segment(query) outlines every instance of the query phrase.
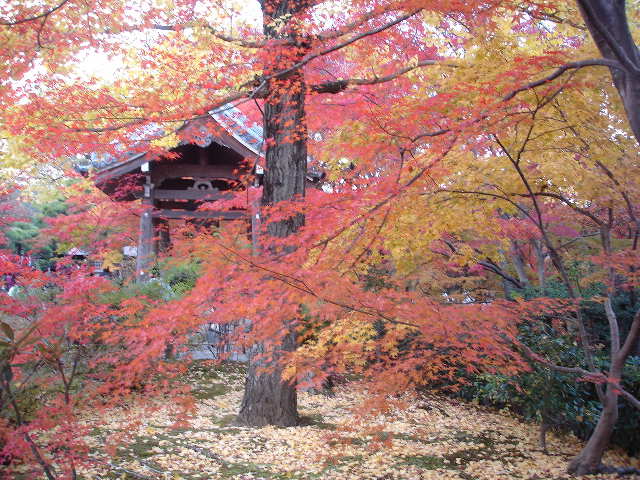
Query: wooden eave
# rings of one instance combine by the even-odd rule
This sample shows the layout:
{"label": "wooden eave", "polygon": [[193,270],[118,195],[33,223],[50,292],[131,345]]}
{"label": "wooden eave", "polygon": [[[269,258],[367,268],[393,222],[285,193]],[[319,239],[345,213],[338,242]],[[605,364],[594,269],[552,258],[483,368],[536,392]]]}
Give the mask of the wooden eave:
{"label": "wooden eave", "polygon": [[[122,162],[118,162],[107,166],[101,169],[96,172],[96,184],[99,185],[124,175],[133,173],[141,169],[142,165],[149,161],[146,152],[142,152]],[[220,132],[211,136],[211,140],[204,148],[214,142],[229,148],[245,158],[253,158],[256,162],[263,156],[260,152],[242,140],[232,135],[218,122],[212,117],[205,119],[215,123]],[[180,130],[187,128],[190,124],[186,123]]]}

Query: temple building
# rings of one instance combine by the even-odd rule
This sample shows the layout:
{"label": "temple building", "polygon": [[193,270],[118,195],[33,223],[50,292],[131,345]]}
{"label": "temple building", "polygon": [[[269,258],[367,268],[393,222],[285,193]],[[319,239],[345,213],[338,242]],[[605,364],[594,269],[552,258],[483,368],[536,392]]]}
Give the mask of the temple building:
{"label": "temple building", "polygon": [[[261,125],[252,122],[236,107],[226,105],[201,118],[187,122],[177,133],[181,142],[164,156],[153,155],[138,146],[137,153],[124,153],[119,159],[114,156],[93,156],[87,164],[77,166],[82,173],[93,171],[96,184],[102,191],[119,201],[129,201],[141,198],[144,209],[141,215],[136,256],[136,279],[142,281],[148,279],[157,254],[170,245],[170,221],[196,219],[216,223],[227,221],[245,221],[252,236],[256,235],[259,216],[257,205],[248,205],[244,208],[224,209],[215,210],[215,202],[229,197],[235,192],[245,190],[252,185],[260,185],[264,168],[263,130]],[[317,186],[325,174],[313,168],[307,174],[307,184]],[[205,210],[197,209],[206,201],[213,207]]]}
{"label": "temple building", "polygon": [[[141,215],[136,256],[136,278],[141,282],[148,278],[158,252],[168,247],[170,242],[170,221],[180,219],[201,219],[215,222],[243,220],[252,231],[257,214],[249,208],[225,209],[215,210],[215,201],[231,197],[231,193],[247,189],[250,185],[259,183],[262,170],[263,156],[263,142],[262,127],[251,123],[239,109],[228,105],[212,112],[207,116],[187,123],[177,132],[181,141],[179,145],[169,151],[166,157],[146,153],[124,154],[122,158],[110,156],[93,157],[89,164],[79,166],[80,171],[93,170],[96,186],[116,200],[129,201],[141,198],[144,208]],[[197,210],[203,202],[213,202],[214,209]]]}

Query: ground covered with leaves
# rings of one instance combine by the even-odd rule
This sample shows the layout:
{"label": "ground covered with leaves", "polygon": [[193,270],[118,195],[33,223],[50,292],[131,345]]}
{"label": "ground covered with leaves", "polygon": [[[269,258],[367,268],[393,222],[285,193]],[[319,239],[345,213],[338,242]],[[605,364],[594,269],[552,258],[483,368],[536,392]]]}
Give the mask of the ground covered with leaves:
{"label": "ground covered with leaves", "polygon": [[[433,397],[411,403],[406,410],[396,411],[360,422],[352,410],[364,395],[348,385],[336,390],[333,396],[305,393],[299,394],[299,410],[303,418],[302,426],[292,428],[246,428],[232,425],[241,400],[244,371],[236,366],[217,368],[201,363],[188,374],[197,399],[197,412],[187,427],[173,428],[175,419],[162,408],[151,414],[135,407],[109,415],[103,428],[95,429],[90,437],[99,467],[82,473],[84,478],[111,479],[183,479],[188,480],[225,479],[427,479],[476,480],[527,479],[533,480],[572,478],[565,473],[568,460],[580,449],[581,443],[572,436],[549,434],[547,439],[548,455],[538,447],[538,427],[501,412],[496,412],[443,397]],[[614,450],[606,455],[605,462],[618,465],[639,465],[638,459],[631,459]],[[127,430],[130,435],[110,456],[102,452],[101,446]],[[128,420],[144,418],[132,431]],[[591,479],[618,478],[614,475],[600,475]]]}

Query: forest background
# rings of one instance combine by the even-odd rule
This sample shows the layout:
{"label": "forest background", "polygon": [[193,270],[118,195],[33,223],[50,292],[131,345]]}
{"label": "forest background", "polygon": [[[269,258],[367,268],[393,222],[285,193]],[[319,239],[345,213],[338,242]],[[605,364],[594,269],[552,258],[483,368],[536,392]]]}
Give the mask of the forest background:
{"label": "forest background", "polygon": [[[512,408],[546,426],[562,425],[589,440],[568,469],[579,474],[605,471],[601,456],[612,439],[635,453],[638,447],[639,368],[637,139],[640,56],[634,40],[639,15],[636,2],[576,2],[284,1],[261,1],[262,20],[248,19],[243,5],[230,2],[138,2],[65,0],[57,4],[10,2],[0,7],[3,186],[3,273],[19,284],[20,295],[2,295],[2,449],[8,467],[30,461],[49,478],[74,473],[87,458],[80,419],[87,409],[112,407],[140,395],[172,395],[189,414],[189,395],[165,379],[183,371],[190,337],[203,323],[233,324],[248,318],[252,329],[240,329],[235,345],[265,354],[253,356],[239,422],[252,425],[296,424],[295,382],[324,384],[337,378],[355,378],[372,395],[362,414],[394,406],[393,393],[437,389]],[[160,157],[180,142],[179,127],[229,103],[240,106],[265,128],[265,187],[245,189],[229,205],[259,197],[263,229],[258,245],[250,245],[241,226],[212,231],[189,228],[175,237],[169,256],[159,259],[155,274],[166,282],[133,283],[121,251],[135,240],[140,204],[114,201],[95,189],[91,179],[72,173],[82,155],[117,155],[138,149]],[[104,267],[122,272],[116,281],[90,275],[87,269],[65,268],[58,255],[73,248],[85,250]],[[90,57],[109,59],[116,67],[111,78],[93,76],[85,70]],[[307,168],[325,171],[323,189],[305,189]],[[278,403],[264,401],[265,392],[277,392]],[[55,257],[56,272],[46,271]]]}

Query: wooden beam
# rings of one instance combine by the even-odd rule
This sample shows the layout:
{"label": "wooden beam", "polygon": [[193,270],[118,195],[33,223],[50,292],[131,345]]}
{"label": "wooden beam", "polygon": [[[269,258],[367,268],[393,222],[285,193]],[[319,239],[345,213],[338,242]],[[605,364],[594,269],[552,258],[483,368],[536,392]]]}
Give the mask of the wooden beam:
{"label": "wooden beam", "polygon": [[240,181],[240,176],[234,173],[237,167],[229,165],[205,165],[183,164],[175,161],[164,164],[158,164],[154,165],[151,173],[152,181],[155,185],[159,185],[164,180],[170,178],[192,177],[195,178],[225,178]]}
{"label": "wooden beam", "polygon": [[146,153],[142,153],[128,159],[128,160],[116,162],[96,172],[95,180],[96,184],[101,184],[109,180],[135,171],[140,168],[142,164],[150,161],[146,157]]}
{"label": "wooden beam", "polygon": [[155,210],[152,214],[154,218],[179,219],[199,218],[208,219],[225,219],[230,220],[239,219],[247,217],[247,212],[242,210],[222,211],[216,211],[200,210],[196,211],[176,210],[163,209],[159,210]]}
{"label": "wooden beam", "polygon": [[161,189],[156,189],[154,192],[154,199],[159,200],[189,200],[210,201],[214,201],[224,199],[231,199],[234,194],[217,191],[203,190],[183,190]]}

